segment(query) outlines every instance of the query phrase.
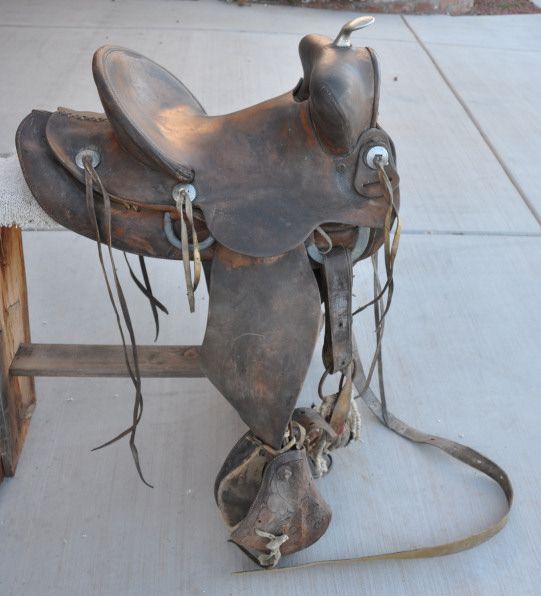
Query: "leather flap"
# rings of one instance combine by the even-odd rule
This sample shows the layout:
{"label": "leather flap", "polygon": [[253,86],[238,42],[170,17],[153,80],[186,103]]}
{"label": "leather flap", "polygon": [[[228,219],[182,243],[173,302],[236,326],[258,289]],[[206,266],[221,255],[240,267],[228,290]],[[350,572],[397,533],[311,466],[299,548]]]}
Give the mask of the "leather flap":
{"label": "leather flap", "polygon": [[305,378],[319,332],[321,313],[319,290],[305,248],[301,246],[281,256],[262,259],[243,256],[221,246],[217,247],[212,265],[210,280],[209,312],[206,332],[201,351],[201,363],[204,373],[233,406],[243,420],[259,439],[275,448],[280,448],[283,436]]}
{"label": "leather flap", "polygon": [[177,183],[175,178],[143,163],[121,147],[110,124],[105,115],[88,112],[80,112],[60,107],[57,112],[52,114],[47,123],[46,134],[48,143],[59,162],[79,181],[84,182],[84,172],[75,162],[76,155],[83,149],[92,149],[99,154],[100,160],[96,170],[108,192],[113,196],[130,203],[148,206],[168,206],[173,209],[172,189]]}
{"label": "leather flap", "polygon": [[397,190],[399,186],[399,177],[396,168],[396,157],[393,143],[387,134],[381,128],[373,128],[364,132],[359,141],[360,147],[354,181],[354,186],[357,192],[364,197],[371,199],[377,199],[383,197],[383,190],[380,183],[377,171],[368,166],[365,161],[365,156],[371,147],[382,146],[387,150],[389,157],[389,164],[385,167],[393,189]]}

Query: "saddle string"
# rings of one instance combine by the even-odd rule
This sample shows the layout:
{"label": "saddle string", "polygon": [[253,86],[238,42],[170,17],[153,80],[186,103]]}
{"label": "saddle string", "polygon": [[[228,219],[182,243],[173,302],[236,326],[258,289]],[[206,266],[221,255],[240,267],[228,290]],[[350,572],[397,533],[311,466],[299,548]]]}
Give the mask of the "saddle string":
{"label": "saddle string", "polygon": [[159,320],[158,309],[167,315],[169,314],[168,310],[153,294],[144,257],[139,255],[139,262],[143,278],[143,282],[140,281],[133,270],[126,254],[124,251],[124,257],[132,279],[138,288],[148,300],[151,308],[156,330],[154,341],[155,343],[157,341],[159,334]]}
{"label": "saddle string", "polygon": [[[127,303],[118,276],[112,249],[111,216],[111,205],[109,196],[99,176],[93,166],[91,156],[84,156],[83,161],[85,176],[85,194],[88,213],[94,228],[100,265],[111,304],[113,308],[122,342],[124,357],[129,376],[135,388],[135,396],[132,423],[129,427],[110,440],[96,447],[92,451],[99,450],[116,442],[125,436],[130,435],[129,444],[137,471],[143,483],[153,488],[145,479],[142,473],[138,451],[135,442],[136,429],[141,419],[143,411],[143,397],[141,389],[141,378],[137,346],[133,327]],[[117,305],[104,261],[101,243],[102,241],[97,209],[94,196],[94,181],[99,185],[103,203],[104,218],[102,223],[105,234],[104,240],[107,245],[116,294],[120,307],[120,311]],[[120,313],[121,312],[130,340],[132,362],[130,358],[125,335],[121,322]]]}
{"label": "saddle string", "polygon": [[[373,299],[367,303],[353,311],[352,316],[356,315],[373,305],[383,297],[387,292],[387,301],[383,313],[384,318],[390,307],[394,290],[394,284],[393,273],[395,260],[397,256],[401,233],[401,222],[398,210],[394,202],[394,192],[389,178],[385,170],[381,156],[375,156],[374,163],[377,169],[379,180],[388,203],[388,207],[385,215],[383,231],[384,235],[384,256],[387,280],[384,285]],[[391,233],[394,225],[394,234]]]}
{"label": "saddle string", "polygon": [[[193,207],[188,193],[183,189],[179,189],[175,197],[176,207],[180,216],[182,255],[189,307],[192,314],[195,310],[195,292],[200,281],[202,266],[198,239],[194,221]],[[191,274],[190,259],[189,238],[186,220],[190,226],[190,232],[192,239],[194,268],[193,279]]]}
{"label": "saddle string", "polygon": [[[394,267],[399,245],[401,229],[401,224],[394,200],[394,191],[381,159],[377,157],[374,161],[383,190],[388,202],[388,207],[384,222],[384,255],[386,274],[387,279],[382,289],[378,270],[379,252],[374,253],[371,257],[373,272],[373,299],[362,307],[353,312],[352,317],[373,305],[376,339],[376,344],[364,385],[360,391],[362,395],[369,387],[377,367],[378,373],[378,386],[382,405],[383,421],[387,422],[387,410],[383,371],[383,362],[381,356],[381,349],[386,315],[389,311],[394,293]],[[395,232],[391,240],[392,227],[395,221]]]}
{"label": "saddle string", "polygon": [[[373,305],[376,328],[376,345],[363,391],[370,385],[374,372],[377,366],[379,386],[383,407],[383,418],[387,419],[386,397],[383,381],[383,364],[380,357],[385,317],[390,308],[394,291],[394,281],[393,274],[395,261],[398,251],[401,229],[400,217],[394,201],[394,192],[389,178],[385,170],[383,158],[377,155],[374,161],[381,186],[388,205],[385,216],[383,229],[384,237],[384,254],[387,279],[383,289],[379,281],[378,268],[378,253],[373,254],[371,258],[374,274],[374,298],[351,313],[352,317]],[[313,458],[316,470],[321,471],[322,475],[329,471],[326,462],[325,457],[330,450],[346,446],[351,440],[359,440],[361,420],[359,411],[349,390],[349,410],[341,414],[344,424],[344,430],[335,441],[326,440],[322,437],[321,443]],[[324,381],[328,374],[328,370],[324,371],[318,386],[318,393],[322,402],[317,409],[324,419],[331,420],[335,417],[335,409],[343,407],[347,395],[341,396],[342,385],[346,379],[351,390],[351,380],[355,373],[347,366],[342,372],[337,393],[325,396],[321,393]],[[385,304],[382,300],[386,297]]]}

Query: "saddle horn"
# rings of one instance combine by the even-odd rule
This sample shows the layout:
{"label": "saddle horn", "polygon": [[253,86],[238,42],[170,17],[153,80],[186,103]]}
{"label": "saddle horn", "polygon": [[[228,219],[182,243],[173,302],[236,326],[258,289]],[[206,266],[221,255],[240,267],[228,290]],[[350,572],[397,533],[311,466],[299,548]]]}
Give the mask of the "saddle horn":
{"label": "saddle horn", "polygon": [[371,25],[375,22],[375,17],[363,16],[362,17],[358,17],[351,20],[344,25],[335,39],[333,43],[334,47],[348,48],[351,47],[351,42],[350,37],[353,32],[367,27]]}

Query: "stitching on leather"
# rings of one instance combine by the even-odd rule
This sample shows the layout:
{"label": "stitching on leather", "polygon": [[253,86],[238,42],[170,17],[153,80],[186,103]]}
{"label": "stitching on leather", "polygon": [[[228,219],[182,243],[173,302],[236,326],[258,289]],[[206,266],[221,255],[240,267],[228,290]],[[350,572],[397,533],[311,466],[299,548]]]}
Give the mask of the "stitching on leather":
{"label": "stitching on leather", "polygon": [[56,112],[70,119],[84,121],[102,122],[108,120],[104,114],[97,114],[89,112],[78,112],[78,111],[63,107],[58,107]]}
{"label": "stitching on leather", "polygon": [[370,57],[372,65],[372,69],[374,85],[373,102],[372,107],[371,128],[375,128],[377,124],[381,87],[381,77],[377,57],[374,49],[367,46],[366,49]]}

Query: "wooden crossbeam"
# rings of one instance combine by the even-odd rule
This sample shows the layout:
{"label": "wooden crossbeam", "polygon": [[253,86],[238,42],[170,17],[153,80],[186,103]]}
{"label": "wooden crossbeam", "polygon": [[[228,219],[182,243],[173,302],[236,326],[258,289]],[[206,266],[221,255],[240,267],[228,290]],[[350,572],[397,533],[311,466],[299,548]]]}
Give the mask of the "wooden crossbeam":
{"label": "wooden crossbeam", "polygon": [[[120,345],[49,344],[48,344],[20,344],[9,369],[10,377],[124,377],[128,376],[123,349]],[[188,378],[205,377],[200,366],[199,346],[169,346],[139,345],[138,350],[141,377],[170,378]]]}

